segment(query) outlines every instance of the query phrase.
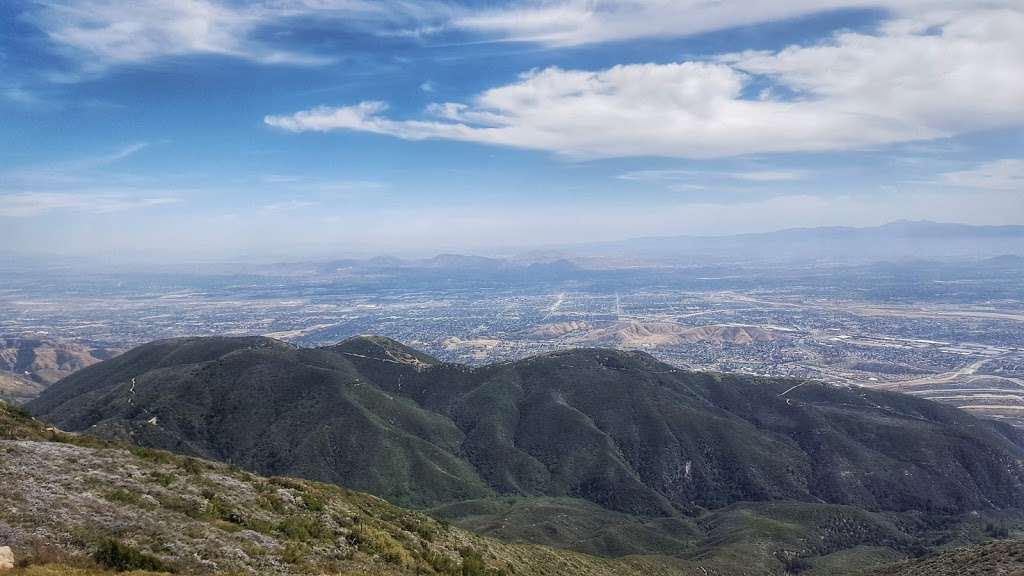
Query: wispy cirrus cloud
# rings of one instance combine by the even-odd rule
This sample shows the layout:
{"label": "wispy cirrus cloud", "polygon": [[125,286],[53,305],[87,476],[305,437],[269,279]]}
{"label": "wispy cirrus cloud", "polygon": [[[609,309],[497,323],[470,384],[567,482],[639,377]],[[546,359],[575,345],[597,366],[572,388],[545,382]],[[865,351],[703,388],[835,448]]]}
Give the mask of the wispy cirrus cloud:
{"label": "wispy cirrus cloud", "polygon": [[43,164],[37,164],[0,172],[0,177],[4,184],[0,191],[0,217],[15,218],[32,217],[59,211],[71,211],[96,214],[110,213],[176,203],[180,201],[179,195],[158,188],[154,180],[121,174],[109,174],[105,169],[150,147],[149,142],[135,142],[105,152]]}
{"label": "wispy cirrus cloud", "polygon": [[11,86],[0,87],[0,98],[16,104],[28,107],[33,107],[39,105],[43,100],[38,94],[31,90],[25,88],[19,85],[9,85]]}
{"label": "wispy cirrus cloud", "polygon": [[619,179],[624,180],[644,182],[671,181],[690,180],[703,173],[698,170],[673,170],[642,170],[627,172],[616,177]]}
{"label": "wispy cirrus cloud", "polygon": [[310,201],[293,199],[285,201],[271,203],[260,206],[259,211],[266,213],[283,213],[296,211],[315,206],[317,206],[317,203]]}
{"label": "wispy cirrus cloud", "polygon": [[[376,100],[340,107],[323,106],[290,114],[266,116],[266,124],[292,132],[350,130],[382,134],[408,140],[445,139],[550,151],[577,159],[640,156],[708,158],[760,153],[847,150],[943,138],[981,129],[1024,125],[1024,34],[1024,9],[986,6],[934,11],[886,21],[873,33],[838,32],[826,42],[774,51],[723,54],[712,60],[621,65],[598,71],[570,70],[554,67],[526,72],[515,82],[487,90],[465,103],[434,103],[422,118],[398,119],[386,116],[387,104]],[[782,88],[794,97],[748,94],[755,80]]]}
{"label": "wispy cirrus cloud", "polygon": [[88,71],[98,71],[110,66],[141,63],[163,57],[193,54],[209,54],[233,56],[266,63],[318,64],[326,61],[320,57],[276,49],[252,39],[254,32],[267,21],[270,11],[265,7],[204,0],[187,0],[170,2],[161,0],[139,0],[132,2],[121,2],[114,0],[73,0],[61,2],[42,1],[26,17],[41,28],[52,42],[71,58],[79,61]]}
{"label": "wispy cirrus cloud", "polygon": [[974,189],[997,190],[1024,192],[1024,159],[1001,159],[981,164],[974,168],[967,170],[947,172],[940,175],[939,183],[944,185]]}
{"label": "wispy cirrus cloud", "polygon": [[35,0],[23,17],[41,29],[56,48],[81,66],[81,72],[53,73],[50,78],[59,81],[75,81],[81,73],[94,74],[114,66],[144,63],[168,57],[192,55],[215,55],[232,57],[269,65],[318,66],[334,62],[337,55],[283,46],[260,33],[289,22],[310,21],[343,26],[365,24],[381,31],[403,29],[445,19],[450,11],[444,4],[431,2],[415,3],[398,0],[263,0],[252,2],[236,2],[229,0],[136,0],[129,2],[114,0]]}
{"label": "wispy cirrus cloud", "polygon": [[150,142],[137,142],[127,144],[112,150],[82,157],[25,166],[0,172],[0,176],[9,187],[33,188],[46,187],[53,185],[98,184],[123,179],[123,177],[116,178],[106,174],[98,176],[91,173],[97,169],[109,166],[133,156],[150,147]]}
{"label": "wispy cirrus cloud", "polygon": [[678,170],[642,170],[624,173],[618,176],[619,179],[625,180],[646,182],[665,181],[685,181],[710,178],[727,179],[755,182],[788,182],[806,180],[812,176],[812,172],[805,170],[765,170],[729,171]]}
{"label": "wispy cirrus cloud", "polygon": [[946,0],[790,0],[783,2],[766,2],[754,0],[740,0],[709,2],[705,0],[517,0],[456,14],[451,21],[452,26],[482,34],[488,37],[506,41],[537,43],[553,47],[559,47],[649,38],[674,38],[744,26],[799,17],[811,14],[841,9],[880,9],[897,13],[905,13],[925,7],[941,7],[956,4]]}
{"label": "wispy cirrus cloud", "polygon": [[146,149],[150,146],[150,142],[138,142],[125,145],[111,152],[69,162],[63,165],[63,168],[77,170],[94,168],[109,165],[130,157]]}
{"label": "wispy cirrus cloud", "polygon": [[754,170],[756,171],[738,172],[732,172],[727,174],[729,177],[741,180],[756,182],[788,182],[806,180],[811,177],[811,172],[804,170]]}
{"label": "wispy cirrus cloud", "polygon": [[293,192],[330,194],[335,193],[350,193],[379,192],[386,189],[390,186],[387,182],[372,180],[353,180],[317,177],[306,175],[282,174],[265,174],[258,177],[260,183],[276,191],[289,191]]}
{"label": "wispy cirrus cloud", "polygon": [[180,198],[168,195],[140,196],[119,192],[93,192],[71,193],[49,192],[23,192],[19,193],[0,195],[0,217],[15,218],[24,218],[37,216],[57,211],[72,211],[99,214],[118,212],[169,204],[179,202]]}

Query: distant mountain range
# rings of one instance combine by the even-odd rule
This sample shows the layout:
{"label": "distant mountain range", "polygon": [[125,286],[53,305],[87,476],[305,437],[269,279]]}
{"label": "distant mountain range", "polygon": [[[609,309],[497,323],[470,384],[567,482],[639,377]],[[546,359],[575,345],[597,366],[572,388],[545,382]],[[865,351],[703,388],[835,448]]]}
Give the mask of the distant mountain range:
{"label": "distant mountain range", "polygon": [[[507,538],[554,544],[596,554],[653,553],[687,558],[698,541],[710,558],[725,552],[709,527],[756,517],[792,523],[796,541],[827,540],[797,554],[814,557],[861,545],[881,545],[897,556],[920,544],[922,526],[891,525],[893,515],[931,514],[954,526],[972,513],[1017,514],[1024,509],[1024,432],[1005,425],[977,419],[957,409],[904,395],[801,381],[685,372],[642,353],[595,349],[572,350],[478,368],[445,363],[384,337],[356,337],[326,348],[298,348],[265,337],[176,339],[151,343],[76,373],[51,386],[27,408],[61,428],[230,463],[259,473],[293,475],[365,490],[406,506],[435,507],[435,514]],[[766,566],[786,562],[775,554],[789,536],[770,531],[760,536],[773,543]]]}
{"label": "distant mountain range", "polygon": [[391,257],[337,260],[323,263],[319,269],[324,272],[342,268],[392,270],[474,271],[496,273],[527,269],[533,275],[569,275],[582,269],[633,266],[640,264],[699,264],[732,263],[827,262],[859,264],[880,261],[919,260],[972,260],[1000,257],[1024,257],[1024,225],[988,226],[903,220],[872,227],[823,227],[787,229],[773,232],[708,236],[683,235],[639,238],[565,246],[544,251],[532,251],[510,257],[492,257],[452,254],[445,254],[423,259],[406,259]]}
{"label": "distant mountain range", "polygon": [[193,274],[288,274],[299,275],[375,271],[429,274],[494,274],[498,280],[565,279],[587,270],[632,268],[645,265],[772,264],[795,262],[864,264],[874,262],[916,260],[956,261],[985,259],[1003,256],[1024,258],[1024,225],[990,226],[903,220],[871,227],[807,227],[759,233],[643,237],[612,241],[590,242],[511,252],[509,247],[482,250],[479,254],[442,253],[428,258],[387,256],[304,259],[301,255],[275,263],[259,263],[242,258],[233,262],[186,264],[165,263],[158,265],[139,263],[112,265],[106,257],[101,264],[86,257],[78,258],[56,255],[0,252],[0,271],[10,274],[31,270],[109,269],[121,273],[137,273],[141,270]]}
{"label": "distant mountain range", "polygon": [[920,259],[952,260],[985,258],[1006,255],[1024,255],[1024,225],[984,226],[904,220],[873,227],[826,227],[790,229],[764,233],[714,236],[676,236],[641,238],[612,242],[597,243],[578,247],[574,253],[588,256],[623,257],[675,262],[696,260],[700,262],[719,261],[764,262],[795,261],[828,261],[854,263],[891,260]]}

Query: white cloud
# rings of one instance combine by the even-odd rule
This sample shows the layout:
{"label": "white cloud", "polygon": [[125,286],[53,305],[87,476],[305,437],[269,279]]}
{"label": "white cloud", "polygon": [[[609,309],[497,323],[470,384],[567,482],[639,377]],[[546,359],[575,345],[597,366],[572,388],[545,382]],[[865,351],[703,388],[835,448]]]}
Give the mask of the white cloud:
{"label": "white cloud", "polygon": [[47,192],[26,192],[22,193],[0,195],[0,217],[20,218],[37,216],[56,211],[66,210],[102,214],[155,206],[179,202],[178,198],[171,196],[159,196],[141,197],[118,193],[84,193],[78,194]]}
{"label": "white cloud", "polygon": [[669,189],[678,192],[690,192],[707,190],[709,188],[705,185],[688,183],[680,183],[669,186]]}
{"label": "white cloud", "polygon": [[640,170],[626,173],[619,175],[618,178],[624,180],[648,182],[651,181],[674,181],[691,179],[703,173],[697,170]]}
{"label": "white cloud", "polygon": [[434,93],[436,88],[434,82],[428,80],[421,83],[420,86],[421,91],[429,93]]}
{"label": "white cloud", "polygon": [[247,37],[261,21],[257,13],[246,9],[231,7],[207,0],[184,0],[180,1],[142,0],[127,3],[113,0],[81,0],[70,2],[47,2],[31,16],[47,33],[50,39],[82,60],[91,60],[94,67],[142,62],[166,56],[200,53],[230,55],[260,60],[273,58],[273,51],[248,45]]}
{"label": "white cloud", "polygon": [[[136,64],[171,56],[206,54],[230,56],[267,64],[320,65],[335,61],[333,56],[274,47],[274,40],[259,33],[267,28],[309,19],[338,26],[362,25],[377,35],[420,38],[455,29],[477,33],[488,39],[538,42],[552,47],[651,37],[675,37],[790,18],[841,8],[884,8],[903,15],[923,7],[964,4],[950,0],[790,0],[786,2],[679,0],[518,0],[483,8],[435,0],[412,2],[405,0],[185,0],[35,0],[26,14],[64,52],[82,64],[85,72],[98,72],[115,65]],[[53,80],[67,82],[81,78],[77,72],[50,72]]]}
{"label": "white cloud", "polygon": [[998,127],[1024,122],[1024,34],[1024,9],[968,9],[927,13],[916,17],[889,21],[883,24],[878,35],[838,33],[832,42],[810,47],[790,47],[775,53],[746,53],[726,56],[722,60],[747,73],[773,78],[798,93],[829,104],[831,108],[861,116],[866,123],[880,120],[911,132],[929,132],[947,135],[974,128]]}
{"label": "white cloud", "polygon": [[505,40],[533,42],[553,46],[565,46],[653,37],[679,37],[770,21],[776,21],[824,11],[846,8],[880,8],[906,11],[924,5],[943,4],[942,0],[791,0],[771,2],[760,1],[654,0],[520,0],[507,5],[465,13],[454,17],[453,26]]}
{"label": "white cloud", "polygon": [[715,178],[741,180],[755,182],[780,182],[805,180],[811,177],[811,172],[804,170],[760,170],[725,172],[693,170],[641,170],[622,174],[617,177],[624,180],[649,182],[654,181],[680,181]]}
{"label": "white cloud", "polygon": [[[707,158],[756,153],[845,150],[941,138],[981,129],[1021,125],[1024,119],[1024,12],[1008,9],[940,11],[885,22],[875,34],[840,32],[823,44],[790,47],[777,52],[754,52],[722,55],[714,61],[622,65],[599,71],[567,70],[556,67],[526,72],[515,82],[487,90],[466,103],[437,103],[428,108],[428,119],[396,120],[383,115],[388,106],[381,102],[364,102],[355,106],[321,107],[288,115],[265,117],[266,124],[292,131],[359,130],[411,140],[438,138],[552,151],[572,157],[589,158],[635,156]],[[745,94],[754,77],[773,82],[796,97],[767,100]]]}
{"label": "white cloud", "polygon": [[296,211],[318,205],[314,202],[293,199],[288,201],[266,204],[260,207],[261,212],[274,213],[280,213]]}
{"label": "white cloud", "polygon": [[[128,2],[117,0],[38,0],[36,8],[28,13],[27,18],[41,28],[52,42],[82,64],[85,72],[99,72],[111,66],[142,63],[166,57],[197,54],[224,55],[266,64],[323,65],[334,61],[330,56],[276,48],[266,40],[258,38],[258,31],[294,19],[306,18],[342,22],[424,22],[441,18],[448,11],[433,3],[377,2],[366,0],[264,0],[253,2],[236,2],[228,0],[135,0]],[[74,81],[80,78],[74,73],[51,75],[55,81]]]}
{"label": "white cloud", "polygon": [[727,174],[731,177],[736,179],[757,182],[780,182],[805,180],[810,177],[810,173],[806,171],[792,170],[788,171],[782,170],[763,170],[759,171],[737,172]]}
{"label": "white cloud", "polygon": [[1003,159],[982,164],[974,169],[944,173],[940,175],[940,183],[951,186],[974,189],[1001,190],[1024,192],[1024,159]]}

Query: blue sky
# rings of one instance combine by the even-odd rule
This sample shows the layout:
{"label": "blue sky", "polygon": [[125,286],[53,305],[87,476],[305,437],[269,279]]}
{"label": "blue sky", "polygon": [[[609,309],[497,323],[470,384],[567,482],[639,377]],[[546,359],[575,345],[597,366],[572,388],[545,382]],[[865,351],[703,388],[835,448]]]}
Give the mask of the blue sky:
{"label": "blue sky", "polygon": [[0,4],[0,240],[9,251],[174,259],[269,258],[385,253],[494,252],[650,235],[734,233],[816,225],[872,225],[903,218],[995,224],[1024,223],[1024,12],[1018,2],[799,0],[784,3],[629,0],[430,2],[339,0],[138,0],[12,0]]}

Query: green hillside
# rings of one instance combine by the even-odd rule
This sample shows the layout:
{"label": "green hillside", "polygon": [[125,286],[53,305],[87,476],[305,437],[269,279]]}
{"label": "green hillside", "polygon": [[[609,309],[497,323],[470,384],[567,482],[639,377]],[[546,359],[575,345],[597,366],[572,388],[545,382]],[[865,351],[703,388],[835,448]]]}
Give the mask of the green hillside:
{"label": "green hillside", "polygon": [[826,570],[830,562],[870,567],[953,543],[983,540],[976,525],[995,515],[1017,516],[1024,505],[1024,444],[1019,431],[951,408],[904,395],[800,381],[685,372],[642,353],[595,349],[573,350],[479,368],[444,363],[383,337],[359,337],[328,348],[303,349],[265,338],[193,338],[155,342],[81,371],[52,386],[27,408],[58,427],[224,462],[261,474],[296,476],[367,491],[395,503],[422,508],[457,525],[513,542],[548,544],[605,557],[656,555],[729,573],[755,563],[765,575],[793,568]]}
{"label": "green hillside", "polygon": [[[520,543],[506,543],[470,533],[420,513],[401,509],[372,496],[331,485],[290,478],[256,476],[235,467],[58,431],[30,418],[24,411],[0,404],[0,544],[13,547],[19,566],[12,576],[104,576],[123,569],[134,575],[165,573],[227,575],[251,574],[394,575],[428,574],[474,576],[490,575],[703,576],[780,575],[795,571],[812,576],[865,575],[872,566],[889,565],[878,576],[1016,574],[1023,557],[1019,542],[1000,542],[950,551],[911,562],[892,564],[906,555],[894,551],[912,544],[897,526],[870,513],[844,507],[798,503],[772,503],[735,505],[696,519],[643,519],[605,510],[583,501],[537,499],[463,502],[465,517],[501,516],[521,529],[545,516],[565,525],[567,538],[596,532],[619,544],[624,554],[662,543],[662,557],[633,555],[617,560]],[[678,544],[685,548],[684,558],[668,558]],[[802,558],[809,546],[820,555]],[[850,541],[877,542],[849,547]],[[554,542],[571,549],[569,539]]]}

